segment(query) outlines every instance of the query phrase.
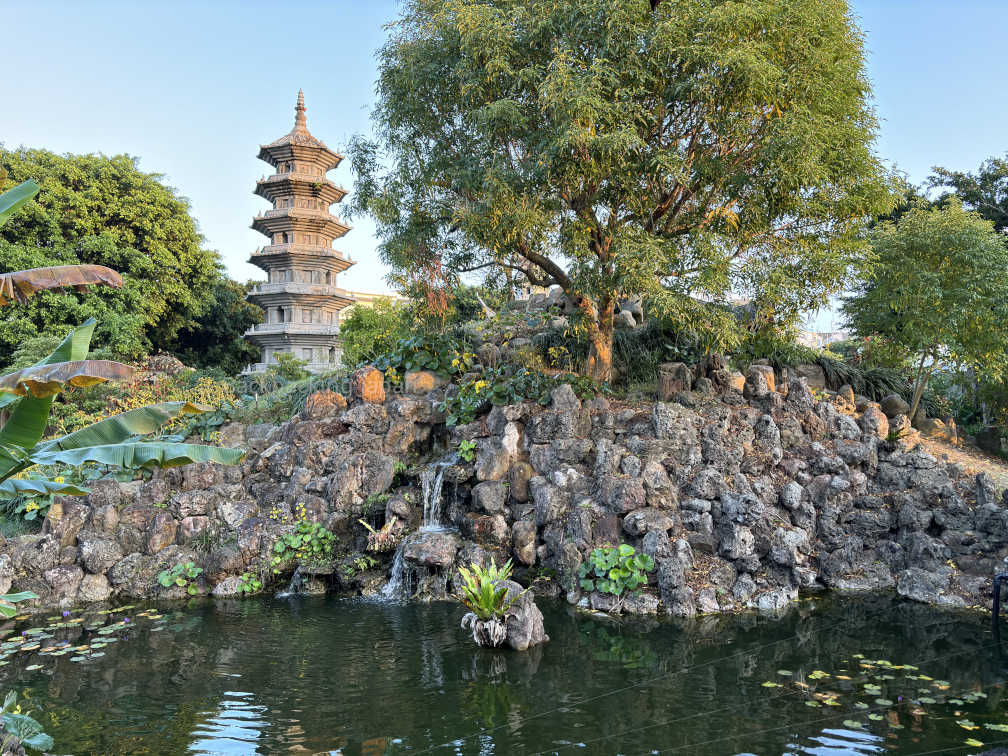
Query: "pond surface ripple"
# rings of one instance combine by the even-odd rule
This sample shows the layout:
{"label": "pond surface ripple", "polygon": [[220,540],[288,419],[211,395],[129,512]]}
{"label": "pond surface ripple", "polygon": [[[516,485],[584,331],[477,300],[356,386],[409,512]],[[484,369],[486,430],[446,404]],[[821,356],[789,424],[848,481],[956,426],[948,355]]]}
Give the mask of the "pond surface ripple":
{"label": "pond surface ripple", "polygon": [[[5,627],[0,653],[0,689],[16,688],[56,742],[57,753],[94,754],[628,754],[807,754],[811,755],[969,753],[1008,741],[1008,702],[1003,685],[1008,669],[1008,631],[1000,653],[984,616],[939,610],[882,597],[806,600],[779,618],[755,616],[614,622],[541,601],[551,643],[523,654],[476,649],[458,623],[463,611],[451,603],[400,604],[318,597],[281,600],[209,601],[135,608],[42,632],[41,651],[70,640],[69,654],[39,653],[21,632],[47,621],[38,617]],[[99,620],[115,632],[97,633]]]}

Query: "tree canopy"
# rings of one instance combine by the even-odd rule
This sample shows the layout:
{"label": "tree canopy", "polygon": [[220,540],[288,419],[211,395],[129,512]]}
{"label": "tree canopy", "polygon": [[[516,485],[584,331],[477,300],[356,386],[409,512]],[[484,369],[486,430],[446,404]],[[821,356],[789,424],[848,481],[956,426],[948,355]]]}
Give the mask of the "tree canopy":
{"label": "tree canopy", "polygon": [[263,322],[263,312],[261,308],[245,299],[251,284],[241,284],[230,279],[220,279],[211,286],[208,310],[181,328],[170,346],[170,351],[187,365],[199,368],[218,368],[231,375],[237,374],[249,364],[259,361],[260,350],[242,336],[252,325]]}
{"label": "tree canopy", "polygon": [[[983,217],[992,222],[995,230],[1003,234],[1008,227],[1008,154],[1003,158],[990,158],[981,163],[977,173],[950,170],[936,165],[926,184],[931,189],[950,188],[966,207],[977,212]],[[946,192],[939,197],[939,202],[947,201],[952,193]]]}
{"label": "tree canopy", "polygon": [[[165,346],[183,325],[205,312],[213,283],[220,278],[218,253],[205,248],[187,201],[162,182],[162,175],[140,172],[135,158],[124,155],[60,155],[44,150],[23,148],[15,150],[0,149],[0,165],[10,173],[9,185],[32,178],[41,186],[41,193],[0,230],[4,271],[25,267],[25,259],[46,264],[96,263],[118,270],[126,282],[122,293],[101,290],[82,296],[73,294],[49,295],[44,303],[15,317],[43,331],[63,330],[84,320],[70,310],[82,309],[99,317],[105,334],[99,333],[99,342],[126,326],[128,333],[121,352],[128,357],[138,344]],[[138,333],[132,324],[114,323],[115,318],[131,319],[135,315],[140,317],[143,331]],[[42,315],[55,307],[58,312]]]}
{"label": "tree canopy", "polygon": [[864,69],[862,39],[843,0],[770,0],[758,3],[674,0],[653,4],[645,0],[408,0],[380,55],[374,141],[356,138],[348,151],[358,176],[350,210],[375,216],[384,261],[419,278],[441,275],[449,281],[468,274],[560,285],[579,308],[593,347],[588,370],[596,379],[610,377],[614,305],[623,296],[644,293],[653,309],[697,320],[696,300],[722,299],[731,294],[753,297],[758,308],[785,322],[823,303],[845,283],[865,249],[864,222],[889,208],[890,191],[871,146],[877,128]]}
{"label": "tree canopy", "polygon": [[879,334],[908,350],[915,358],[915,381],[911,415],[916,411],[930,375],[938,366],[971,366],[983,371],[993,381],[1005,376],[1008,365],[1008,251],[990,221],[964,208],[958,198],[950,198],[942,207],[930,207],[923,200],[904,213],[896,223],[885,221],[872,232],[873,271],[842,305],[850,327],[862,335]]}

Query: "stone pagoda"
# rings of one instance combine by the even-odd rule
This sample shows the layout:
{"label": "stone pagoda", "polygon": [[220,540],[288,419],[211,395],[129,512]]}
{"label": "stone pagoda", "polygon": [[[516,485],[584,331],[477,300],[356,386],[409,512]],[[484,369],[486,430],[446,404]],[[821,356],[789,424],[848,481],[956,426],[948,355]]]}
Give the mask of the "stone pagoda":
{"label": "stone pagoda", "polygon": [[275,167],[275,172],[257,181],[255,193],[272,202],[272,208],[255,217],[251,227],[268,238],[268,244],[254,252],[248,261],[266,271],[267,280],[250,291],[247,298],[261,307],[265,314],[264,322],[249,329],[244,336],[261,349],[261,362],[250,366],[246,372],[262,371],[275,362],[277,353],[289,353],[306,362],[313,373],[335,368],[340,363],[339,312],[354,302],[353,295],[337,286],[336,276],[355,263],[333,248],[333,241],[351,230],[329,211],[330,206],[341,201],[347,192],[326,177],[327,172],[337,167],[343,158],[309,133],[306,122],[303,92],[298,92],[294,127],[288,134],[260,148],[258,158]]}

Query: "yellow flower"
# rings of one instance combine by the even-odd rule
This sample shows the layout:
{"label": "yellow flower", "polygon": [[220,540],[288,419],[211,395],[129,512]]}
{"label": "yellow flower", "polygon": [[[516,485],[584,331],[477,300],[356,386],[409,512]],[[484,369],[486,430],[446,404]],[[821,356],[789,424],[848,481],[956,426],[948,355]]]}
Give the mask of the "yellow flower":
{"label": "yellow flower", "polygon": [[34,502],[28,502],[25,507],[25,512],[31,512],[39,509],[40,508],[38,504]]}
{"label": "yellow flower", "polygon": [[59,483],[63,483],[65,479],[64,478],[63,476],[58,476],[54,478],[54,482]]}

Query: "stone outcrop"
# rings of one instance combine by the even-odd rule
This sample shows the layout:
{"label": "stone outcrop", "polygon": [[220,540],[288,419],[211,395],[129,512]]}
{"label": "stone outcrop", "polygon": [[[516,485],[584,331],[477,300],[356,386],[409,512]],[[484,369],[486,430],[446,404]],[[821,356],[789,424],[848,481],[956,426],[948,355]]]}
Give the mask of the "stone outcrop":
{"label": "stone outcrop", "polygon": [[[542,593],[601,609],[613,608],[606,597],[583,594],[575,576],[594,548],[627,543],[654,558],[656,566],[642,595],[625,599],[622,610],[686,615],[751,608],[775,611],[809,588],[848,591],[893,590],[910,599],[957,606],[988,606],[992,577],[1008,555],[1008,506],[989,478],[972,476],[914,446],[917,437],[894,401],[881,407],[849,391],[812,395],[806,379],[755,364],[734,382],[723,366],[671,367],[675,401],[633,405],[600,398],[582,402],[567,385],[555,389],[549,407],[531,403],[497,407],[472,423],[447,430],[440,405],[445,389],[439,386],[422,395],[395,395],[377,403],[379,371],[359,372],[348,408],[333,396],[309,402],[303,414],[282,425],[224,428],[249,448],[240,467],[202,464],[156,472],[149,481],[99,482],[85,499],[58,498],[40,534],[13,538],[0,548],[0,585],[38,592],[44,605],[176,594],[157,585],[157,573],[189,559],[204,569],[196,590],[232,596],[243,572],[264,572],[276,540],[301,516],[326,526],[337,538],[337,566],[312,579],[344,591],[379,591],[394,554],[372,554],[377,563],[355,568],[368,542],[361,518],[376,528],[391,520],[405,560],[427,585],[450,589],[459,564],[514,561],[517,580]],[[473,457],[443,466],[442,531],[421,530],[425,506],[415,470],[449,456],[463,440],[475,443]]]}

